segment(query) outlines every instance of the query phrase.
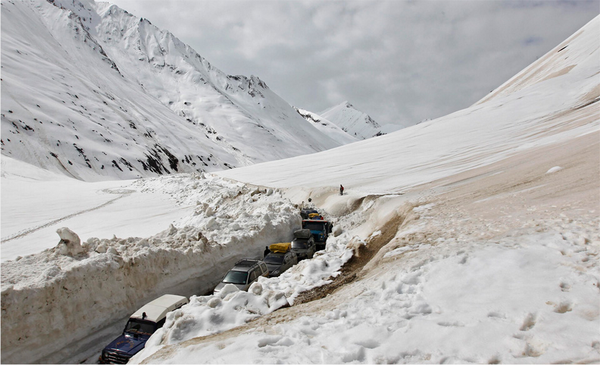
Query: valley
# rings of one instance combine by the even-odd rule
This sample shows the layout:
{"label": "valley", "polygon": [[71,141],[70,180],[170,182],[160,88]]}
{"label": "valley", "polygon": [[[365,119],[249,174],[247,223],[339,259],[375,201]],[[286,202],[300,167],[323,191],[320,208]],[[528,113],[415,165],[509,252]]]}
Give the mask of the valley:
{"label": "valley", "polygon": [[[101,349],[120,333],[128,316],[143,305],[166,293],[189,297],[189,303],[167,315],[164,326],[155,332],[130,363],[590,363],[600,362],[600,189],[599,16],[470,107],[387,134],[373,119],[344,102],[322,116],[290,105],[257,76],[227,75],[173,35],[111,4],[88,0],[2,1],[2,221],[2,363],[95,363]],[[300,211],[305,208],[318,209],[334,226],[325,248],[276,277],[260,278],[245,291],[211,291],[239,258],[261,258],[269,244],[291,241],[302,222]]]}

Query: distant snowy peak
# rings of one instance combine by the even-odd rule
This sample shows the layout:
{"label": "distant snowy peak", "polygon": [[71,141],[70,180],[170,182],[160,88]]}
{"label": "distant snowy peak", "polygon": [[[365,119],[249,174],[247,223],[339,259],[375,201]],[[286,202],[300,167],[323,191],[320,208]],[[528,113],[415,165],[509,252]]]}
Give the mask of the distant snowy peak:
{"label": "distant snowy peak", "polygon": [[358,141],[359,139],[356,137],[351,135],[335,124],[319,115],[315,113],[302,109],[294,107],[299,114],[305,119],[310,122],[316,127],[324,133],[341,144],[346,144]]}
{"label": "distant snowy peak", "polygon": [[320,114],[320,116],[334,123],[347,133],[360,139],[365,139],[386,134],[382,130],[381,126],[367,114],[354,108],[349,102],[345,101],[340,104],[324,111]]}

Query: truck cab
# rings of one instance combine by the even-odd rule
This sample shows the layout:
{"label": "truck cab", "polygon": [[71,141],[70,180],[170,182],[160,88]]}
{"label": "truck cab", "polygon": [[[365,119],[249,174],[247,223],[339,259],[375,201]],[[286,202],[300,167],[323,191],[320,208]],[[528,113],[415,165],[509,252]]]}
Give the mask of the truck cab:
{"label": "truck cab", "polygon": [[[329,221],[322,219],[322,216],[302,220],[302,229],[309,229],[315,241],[317,250],[321,250],[325,248],[327,238],[332,229],[332,225]],[[314,218],[319,218],[315,220]]]}
{"label": "truck cab", "polygon": [[189,302],[185,296],[166,294],[148,303],[131,315],[121,335],[104,348],[100,360],[101,363],[112,363],[123,364],[145,347],[145,343],[155,331],[163,326],[166,320],[167,313],[180,308]]}

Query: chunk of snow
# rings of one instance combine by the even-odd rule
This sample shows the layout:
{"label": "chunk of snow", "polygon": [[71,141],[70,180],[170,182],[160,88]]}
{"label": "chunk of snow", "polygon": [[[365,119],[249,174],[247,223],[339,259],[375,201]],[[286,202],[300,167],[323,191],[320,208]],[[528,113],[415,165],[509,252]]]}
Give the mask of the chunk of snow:
{"label": "chunk of snow", "polygon": [[81,245],[81,241],[78,235],[67,227],[63,227],[58,229],[57,228],[57,233],[61,239],[58,245],[59,252],[63,255],[75,256],[84,251]]}
{"label": "chunk of snow", "polygon": [[551,168],[545,173],[548,174],[553,173],[559,171],[563,169],[563,168],[559,166],[556,166]]}

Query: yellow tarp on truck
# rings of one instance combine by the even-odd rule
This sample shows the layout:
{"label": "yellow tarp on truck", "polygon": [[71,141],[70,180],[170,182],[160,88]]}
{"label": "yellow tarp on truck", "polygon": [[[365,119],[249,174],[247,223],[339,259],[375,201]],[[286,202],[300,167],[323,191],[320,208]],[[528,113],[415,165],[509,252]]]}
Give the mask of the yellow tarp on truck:
{"label": "yellow tarp on truck", "polygon": [[290,247],[291,243],[289,242],[285,242],[287,243],[278,243],[272,244],[269,246],[269,250],[272,252],[277,253],[284,253],[288,251]]}

